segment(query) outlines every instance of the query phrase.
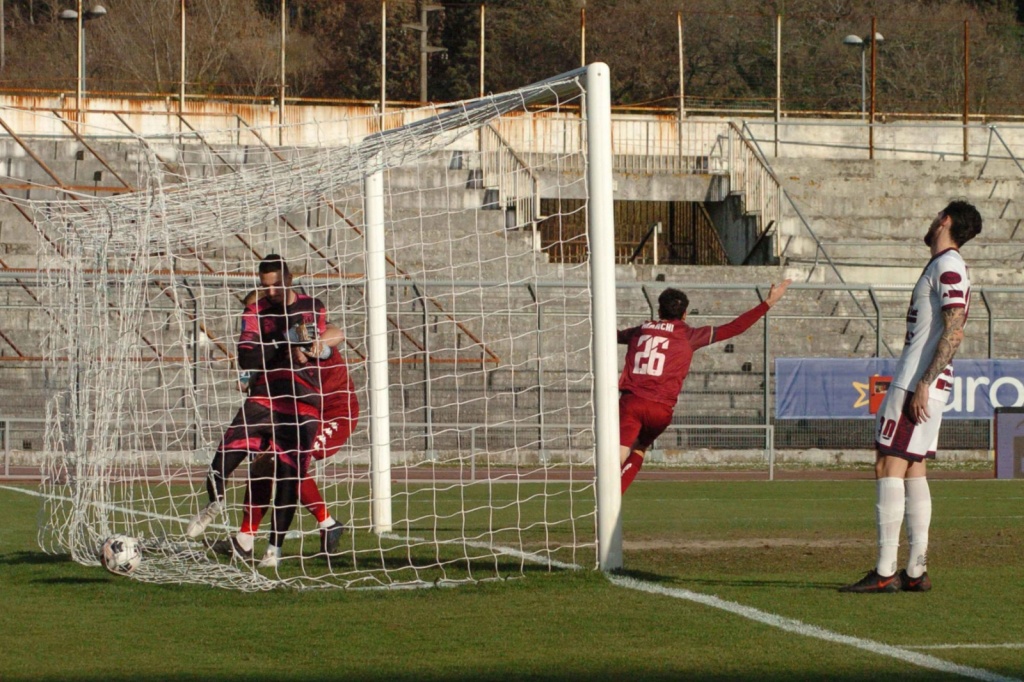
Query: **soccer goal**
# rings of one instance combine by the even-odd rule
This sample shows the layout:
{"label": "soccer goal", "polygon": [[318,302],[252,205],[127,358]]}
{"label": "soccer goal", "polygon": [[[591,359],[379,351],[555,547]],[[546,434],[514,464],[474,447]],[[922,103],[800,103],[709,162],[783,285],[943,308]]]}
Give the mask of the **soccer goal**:
{"label": "soccer goal", "polygon": [[[614,268],[608,69],[600,63],[511,92],[442,106],[304,123],[273,131],[248,124],[127,136],[117,123],[92,114],[83,131],[97,153],[121,159],[126,191],[116,196],[59,198],[30,206],[48,239],[41,248],[48,264],[41,297],[48,316],[46,367],[52,395],[48,403],[42,547],[97,566],[100,545],[114,534],[136,539],[143,556],[131,575],[139,580],[260,590],[278,587],[411,587],[517,577],[561,567],[614,568],[620,564]],[[242,401],[235,346],[244,302],[256,284],[256,266],[267,254],[281,254],[302,290],[326,305],[328,321],[345,332],[342,350],[360,407],[359,422],[340,452],[309,467],[333,517],[347,526],[335,554],[323,555],[316,521],[300,507],[276,568],[218,556],[208,546],[238,530],[247,479],[267,474],[244,462],[228,480],[225,499],[201,537],[188,538],[186,525],[206,506],[208,464]],[[550,254],[568,247],[590,253],[583,265],[558,262]],[[569,209],[541,214],[542,199],[572,199]],[[267,541],[257,535],[255,561]]]}

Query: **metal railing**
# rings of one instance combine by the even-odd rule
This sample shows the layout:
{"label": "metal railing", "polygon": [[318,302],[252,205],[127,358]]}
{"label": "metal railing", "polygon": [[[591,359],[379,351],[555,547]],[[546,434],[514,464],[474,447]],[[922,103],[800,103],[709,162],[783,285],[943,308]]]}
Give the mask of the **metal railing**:
{"label": "metal railing", "polygon": [[505,229],[526,228],[536,231],[540,211],[539,204],[538,180],[532,169],[518,154],[492,125],[488,124],[481,128],[480,133],[482,176],[482,184],[485,191],[494,189],[497,195],[492,203],[485,200],[484,208],[492,208],[505,211],[506,218]]}
{"label": "metal railing", "polygon": [[[773,226],[778,226],[781,216],[781,186],[765,159],[735,123],[730,122],[728,141],[729,161],[728,165],[730,192],[741,192],[744,197],[744,209],[746,213],[755,217],[757,224],[757,241]],[[773,255],[777,259],[780,255],[777,239]]]}
{"label": "metal railing", "polygon": [[[583,282],[537,282],[510,287],[509,309],[503,315],[516,339],[516,351],[498,365],[489,365],[481,359],[470,365],[454,365],[441,349],[455,347],[447,315],[470,322],[487,311],[460,304],[447,312],[426,310],[422,300],[436,289],[506,287],[508,282],[418,282],[416,295],[392,306],[404,332],[413,335],[418,344],[395,361],[402,363],[402,418],[391,421],[395,452],[405,449],[427,459],[432,451],[471,448],[523,449],[543,458],[543,451],[586,449],[586,429],[572,433],[558,427],[560,411],[579,409],[589,398],[586,338],[574,341],[575,359],[550,347],[551,328],[581,329],[590,312]],[[862,286],[835,284],[794,284],[781,303],[755,328],[725,344],[717,344],[697,354],[677,408],[675,424],[655,448],[659,450],[706,451],[747,451],[749,461],[773,463],[776,449],[870,449],[871,420],[821,420],[807,425],[773,420],[775,357],[876,357],[884,354],[885,342],[902,338],[910,286]],[[692,303],[688,321],[694,326],[719,325],[751,307],[767,293],[767,285],[675,281],[663,284],[621,283],[618,287],[620,329],[653,317],[659,288],[670,285],[686,290]],[[977,286],[973,291],[976,303],[959,358],[1016,358],[1024,356],[1024,342],[1018,332],[1024,321],[1024,286]],[[182,456],[211,443],[241,397],[235,388],[232,372],[209,365],[195,389],[199,400],[213,401],[203,412],[212,423],[193,423],[192,412],[168,411],[149,439],[154,447],[180,449]],[[12,452],[41,449],[42,414],[12,414],[18,406],[8,402],[3,428],[4,473],[10,473]],[[45,394],[42,362],[0,363],[0,384],[38,386],[38,392],[19,392],[24,405],[42,405]],[[968,420],[952,420],[943,432],[962,448],[982,450],[989,446],[989,432]],[[484,434],[513,433],[510,443],[487,443]],[[364,367],[353,356],[351,370],[361,392]],[[474,412],[470,405],[490,402],[503,408]],[[360,313],[348,312],[346,320],[356,328],[360,327]],[[366,446],[366,433],[353,435],[354,447]],[[455,409],[461,421],[446,430]],[[208,283],[223,282],[219,275],[208,275]],[[21,316],[31,305],[10,309]],[[359,286],[359,282],[339,282],[338,286]],[[19,446],[18,432],[30,446]],[[850,304],[851,295],[864,306]],[[167,363],[185,362],[168,356]]]}

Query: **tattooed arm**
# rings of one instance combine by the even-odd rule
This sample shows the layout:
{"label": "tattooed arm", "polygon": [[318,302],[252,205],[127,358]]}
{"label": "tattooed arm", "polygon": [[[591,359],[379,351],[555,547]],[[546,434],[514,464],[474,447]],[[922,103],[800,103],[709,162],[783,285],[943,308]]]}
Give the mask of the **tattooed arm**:
{"label": "tattooed arm", "polygon": [[955,307],[942,310],[944,329],[934,355],[924,374],[919,381],[916,387],[910,408],[910,415],[916,423],[924,422],[931,416],[928,409],[929,391],[931,385],[944,369],[952,360],[964,337],[965,307]]}

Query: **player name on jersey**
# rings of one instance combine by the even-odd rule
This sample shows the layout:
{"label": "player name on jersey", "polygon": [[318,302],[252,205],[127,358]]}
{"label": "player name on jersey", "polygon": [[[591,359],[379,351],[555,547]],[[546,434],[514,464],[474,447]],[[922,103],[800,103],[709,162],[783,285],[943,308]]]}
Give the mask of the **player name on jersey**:
{"label": "player name on jersey", "polygon": [[646,331],[653,330],[672,332],[675,330],[675,324],[670,322],[659,322],[649,321],[641,325],[641,328]]}

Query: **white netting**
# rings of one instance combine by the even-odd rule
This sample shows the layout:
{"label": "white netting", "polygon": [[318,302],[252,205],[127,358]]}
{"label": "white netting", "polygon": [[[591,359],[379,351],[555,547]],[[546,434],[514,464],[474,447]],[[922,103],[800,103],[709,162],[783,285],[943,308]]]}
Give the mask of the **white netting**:
{"label": "white netting", "polygon": [[[28,203],[46,236],[47,372],[54,393],[48,404],[43,547],[92,564],[103,538],[118,532],[140,538],[145,556],[134,577],[157,582],[197,582],[232,588],[408,586],[520,576],[536,567],[594,563],[595,529],[590,293],[587,267],[549,263],[536,226],[580,225],[580,215],[539,215],[540,198],[587,199],[581,84],[573,74],[508,94],[402,114],[409,124],[381,133],[379,116],[316,124],[314,132],[288,129],[286,139],[319,139],[312,146],[270,147],[279,132],[236,128],[116,139],[100,128],[83,129],[96,153],[121,160],[115,169],[131,191],[105,198],[75,197]],[[341,451],[313,469],[332,515],[350,527],[331,561],[320,555],[314,519],[300,508],[277,570],[218,559],[184,533],[187,522],[207,503],[204,483],[211,456],[241,402],[234,356],[243,298],[254,286],[256,264],[270,252],[284,255],[304,290],[326,304],[329,321],[347,333],[343,349],[362,409],[358,427]],[[385,171],[392,531],[372,533],[367,385],[367,319],[363,177]],[[225,509],[206,530],[206,539],[225,538],[238,527],[247,469],[244,463],[229,480]],[[266,538],[257,539],[257,560]]]}

